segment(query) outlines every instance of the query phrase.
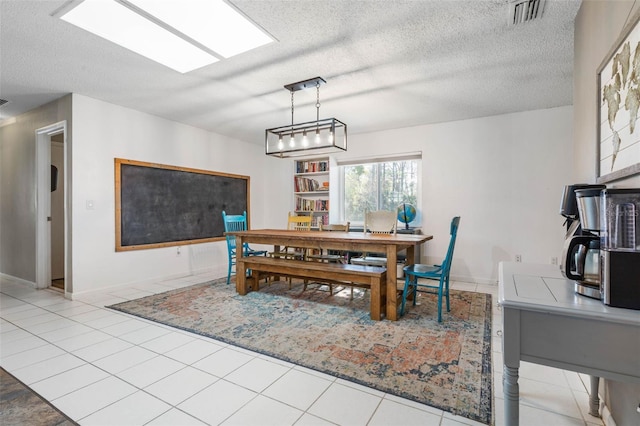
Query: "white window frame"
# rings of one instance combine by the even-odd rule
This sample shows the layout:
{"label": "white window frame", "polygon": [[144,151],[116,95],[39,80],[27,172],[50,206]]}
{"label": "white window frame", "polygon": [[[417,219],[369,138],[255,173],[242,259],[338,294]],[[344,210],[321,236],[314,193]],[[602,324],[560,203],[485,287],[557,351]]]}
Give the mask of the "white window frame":
{"label": "white window frame", "polygon": [[[337,210],[337,222],[342,223],[346,222],[345,213],[345,201],[344,197],[345,191],[345,166],[364,164],[412,160],[417,160],[417,177],[418,177],[416,198],[417,202],[416,208],[418,213],[415,221],[411,222],[411,227],[421,227],[422,217],[422,152],[411,152],[398,154],[344,159],[340,159],[336,161],[337,177],[339,184],[336,193],[337,198],[331,201],[332,205],[337,205],[339,209],[331,209],[332,213]],[[350,227],[362,227],[363,223],[355,223],[351,222]]]}

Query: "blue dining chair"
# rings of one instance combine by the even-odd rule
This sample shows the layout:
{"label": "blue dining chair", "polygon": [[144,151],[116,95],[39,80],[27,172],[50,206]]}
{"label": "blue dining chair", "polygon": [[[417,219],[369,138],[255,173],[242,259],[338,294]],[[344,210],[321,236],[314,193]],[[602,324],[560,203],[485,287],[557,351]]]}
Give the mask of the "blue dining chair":
{"label": "blue dining chair", "polygon": [[[242,215],[227,215],[225,211],[222,211],[222,214],[225,232],[248,230],[246,211],[244,211]],[[229,284],[232,273],[232,269],[236,264],[236,256],[237,252],[236,241],[236,236],[226,235],[226,239],[228,252],[228,269],[227,284]],[[243,243],[243,252],[244,256],[262,256],[266,255],[267,251],[253,250],[247,243]]]}
{"label": "blue dining chair", "polygon": [[[424,287],[428,289],[437,290],[438,300],[438,322],[442,322],[442,297],[445,296],[446,302],[447,312],[450,312],[449,289],[449,276],[460,219],[461,217],[457,216],[452,219],[450,229],[450,241],[446,256],[441,265],[434,265],[416,264],[407,266],[403,268],[405,276],[405,283],[402,298],[400,316],[404,315],[405,306],[408,293],[412,290],[413,296],[413,304],[415,307],[418,287]],[[419,278],[439,281],[438,285],[430,284],[423,282],[418,282]],[[435,293],[432,291],[426,291],[430,293]]]}

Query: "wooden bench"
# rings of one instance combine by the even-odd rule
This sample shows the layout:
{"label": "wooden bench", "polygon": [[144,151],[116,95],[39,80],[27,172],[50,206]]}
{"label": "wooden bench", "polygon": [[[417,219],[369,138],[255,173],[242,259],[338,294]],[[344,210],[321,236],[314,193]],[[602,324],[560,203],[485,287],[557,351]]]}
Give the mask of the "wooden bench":
{"label": "wooden bench", "polygon": [[250,289],[258,290],[259,281],[263,275],[280,275],[340,284],[356,285],[370,289],[370,315],[372,320],[380,320],[386,301],[386,268],[382,267],[305,261],[276,258],[251,256],[237,258],[237,264],[243,263],[246,270],[251,270],[251,275],[244,281],[244,288],[240,288],[241,284],[236,280],[237,286],[236,290],[241,295],[245,295]]}

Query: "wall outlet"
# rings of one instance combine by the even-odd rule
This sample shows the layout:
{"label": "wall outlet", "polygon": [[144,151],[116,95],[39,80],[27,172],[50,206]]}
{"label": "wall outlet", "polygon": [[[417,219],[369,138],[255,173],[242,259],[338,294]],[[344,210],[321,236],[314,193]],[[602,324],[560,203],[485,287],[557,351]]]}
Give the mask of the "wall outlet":
{"label": "wall outlet", "polygon": [[558,258],[556,257],[551,257],[550,260],[551,265],[558,265]]}
{"label": "wall outlet", "polygon": [[519,263],[523,262],[522,261],[522,255],[518,254],[516,254],[515,257],[515,261]]}

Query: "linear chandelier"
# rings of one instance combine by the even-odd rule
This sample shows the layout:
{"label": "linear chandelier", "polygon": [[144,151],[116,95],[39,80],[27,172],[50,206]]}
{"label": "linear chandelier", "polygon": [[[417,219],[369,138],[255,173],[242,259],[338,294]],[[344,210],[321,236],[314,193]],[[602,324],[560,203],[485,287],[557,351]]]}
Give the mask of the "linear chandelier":
{"label": "linear chandelier", "polygon": [[[322,78],[316,77],[284,86],[291,94],[291,124],[265,130],[265,151],[267,155],[283,158],[296,157],[312,154],[327,154],[347,150],[347,125],[335,118],[319,119],[320,103],[320,85],[327,82]],[[316,86],[317,97],[316,108],[316,120],[308,122],[294,124],[294,92]]]}

